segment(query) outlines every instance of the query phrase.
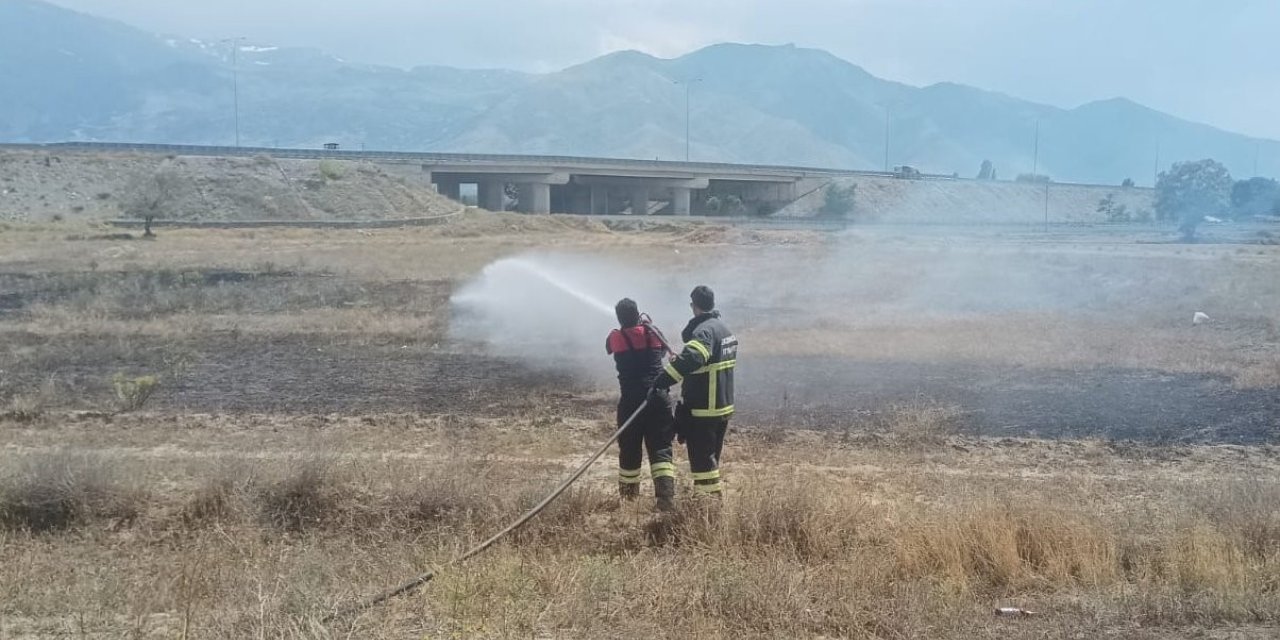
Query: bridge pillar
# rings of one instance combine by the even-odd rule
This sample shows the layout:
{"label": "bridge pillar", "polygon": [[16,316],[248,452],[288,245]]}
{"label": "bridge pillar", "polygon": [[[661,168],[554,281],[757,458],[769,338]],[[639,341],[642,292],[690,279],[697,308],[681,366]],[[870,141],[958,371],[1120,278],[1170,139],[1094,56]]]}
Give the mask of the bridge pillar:
{"label": "bridge pillar", "polygon": [[648,215],[649,191],[646,186],[635,186],[630,191],[630,199],[632,215]]}
{"label": "bridge pillar", "polygon": [[691,188],[674,187],[672,190],[672,206],[673,214],[677,216],[687,216],[691,215]]}
{"label": "bridge pillar", "polygon": [[611,213],[609,205],[609,191],[606,186],[598,185],[590,185],[590,191],[591,205],[590,212],[593,214],[607,215]]}
{"label": "bridge pillar", "polygon": [[456,201],[461,201],[461,182],[456,180],[448,180],[442,179],[437,182],[437,191],[442,195]]}
{"label": "bridge pillar", "polygon": [[496,212],[501,212],[505,210],[506,198],[505,191],[506,187],[506,183],[500,180],[488,180],[479,183],[478,188],[479,206],[484,209]]}
{"label": "bridge pillar", "polygon": [[551,185],[546,183],[524,183],[519,185],[519,207],[522,212],[538,214],[550,213],[551,205]]}

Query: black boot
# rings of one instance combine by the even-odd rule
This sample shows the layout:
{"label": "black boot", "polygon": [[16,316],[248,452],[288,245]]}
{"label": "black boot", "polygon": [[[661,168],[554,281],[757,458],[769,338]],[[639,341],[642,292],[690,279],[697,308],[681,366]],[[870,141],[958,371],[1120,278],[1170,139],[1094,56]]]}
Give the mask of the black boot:
{"label": "black boot", "polygon": [[634,483],[619,483],[619,495],[622,500],[627,501],[635,500],[639,495],[639,485]]}
{"label": "black boot", "polygon": [[669,477],[663,477],[653,478],[656,501],[655,509],[662,512],[670,512],[675,510],[675,478]]}

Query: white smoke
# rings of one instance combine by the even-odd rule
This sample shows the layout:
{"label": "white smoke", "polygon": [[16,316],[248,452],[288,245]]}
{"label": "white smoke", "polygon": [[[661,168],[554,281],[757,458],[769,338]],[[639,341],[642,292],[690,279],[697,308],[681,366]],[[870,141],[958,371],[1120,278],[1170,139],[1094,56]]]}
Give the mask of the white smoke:
{"label": "white smoke", "polygon": [[463,286],[452,298],[451,338],[484,346],[494,356],[517,359],[534,367],[561,370],[568,368],[582,380],[604,380],[614,375],[612,361],[605,353],[604,345],[608,333],[617,326],[613,305],[624,296],[636,300],[642,312],[648,313],[662,330],[675,340],[688,315],[688,290],[672,279],[655,274],[654,268],[600,257],[550,253],[530,253],[497,261],[485,267],[477,277]]}

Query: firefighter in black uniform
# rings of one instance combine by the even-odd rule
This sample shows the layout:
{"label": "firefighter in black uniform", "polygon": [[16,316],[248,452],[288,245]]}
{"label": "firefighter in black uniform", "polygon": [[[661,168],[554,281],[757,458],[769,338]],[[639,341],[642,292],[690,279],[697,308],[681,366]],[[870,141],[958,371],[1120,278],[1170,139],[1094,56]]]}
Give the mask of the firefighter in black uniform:
{"label": "firefighter in black uniform", "polygon": [[653,480],[658,510],[674,509],[675,481],[675,467],[672,461],[673,426],[671,400],[666,390],[651,391],[654,381],[662,372],[666,343],[656,328],[642,320],[635,301],[625,298],[617,303],[615,310],[620,327],[609,334],[605,350],[615,358],[621,394],[617,407],[617,423],[620,427],[648,397],[646,409],[619,438],[619,493],[624,500],[638,497],[642,474],[642,446],[648,453],[650,473]]}
{"label": "firefighter in black uniform", "polygon": [[677,383],[682,383],[682,399],[675,410],[675,432],[687,446],[695,491],[719,497],[722,491],[720,465],[723,443],[734,408],[733,384],[738,344],[737,340],[715,309],[714,291],[705,286],[698,286],[691,292],[691,308],[694,315],[682,332],[683,348],[679,355],[665,365],[663,373],[655,381],[655,392],[659,393]]}

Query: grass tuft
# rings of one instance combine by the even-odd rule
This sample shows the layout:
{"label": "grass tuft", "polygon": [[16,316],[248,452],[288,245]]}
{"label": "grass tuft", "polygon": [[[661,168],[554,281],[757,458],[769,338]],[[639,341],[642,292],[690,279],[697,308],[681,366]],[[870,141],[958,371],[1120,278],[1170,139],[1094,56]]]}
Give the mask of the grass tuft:
{"label": "grass tuft", "polygon": [[41,533],[68,529],[92,519],[114,519],[118,522],[130,522],[139,515],[143,502],[142,494],[119,481],[107,458],[59,452],[33,456],[22,460],[0,478],[0,526],[9,529]]}

